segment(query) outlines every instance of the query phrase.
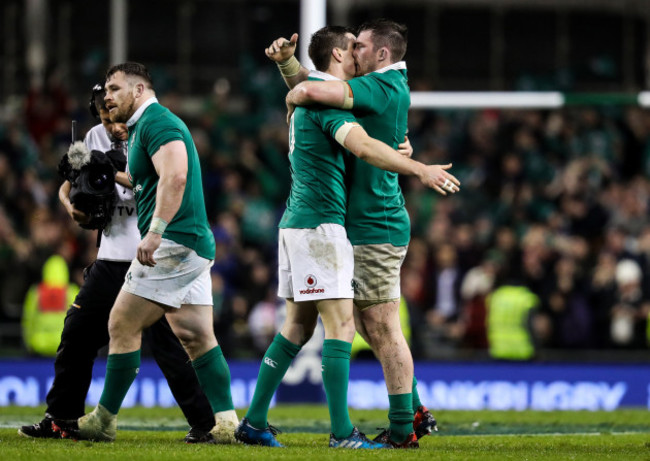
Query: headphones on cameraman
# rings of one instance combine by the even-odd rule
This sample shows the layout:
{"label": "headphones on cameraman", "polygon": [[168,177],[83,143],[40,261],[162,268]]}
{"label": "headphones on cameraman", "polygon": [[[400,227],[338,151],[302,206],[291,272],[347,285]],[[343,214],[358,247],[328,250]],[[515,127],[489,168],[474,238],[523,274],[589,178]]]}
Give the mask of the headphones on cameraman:
{"label": "headphones on cameraman", "polygon": [[104,98],[105,94],[104,85],[100,83],[98,83],[93,86],[91,95],[89,103],[89,108],[90,112],[95,119],[100,119],[99,110],[98,112],[97,105],[104,108]]}

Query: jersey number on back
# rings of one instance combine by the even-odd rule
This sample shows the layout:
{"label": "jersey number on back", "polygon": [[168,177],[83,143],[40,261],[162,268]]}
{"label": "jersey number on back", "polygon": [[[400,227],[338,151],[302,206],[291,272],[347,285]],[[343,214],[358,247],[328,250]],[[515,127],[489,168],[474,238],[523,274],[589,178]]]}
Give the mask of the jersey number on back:
{"label": "jersey number on back", "polygon": [[289,155],[292,155],[295,145],[295,140],[294,119],[294,115],[293,113],[290,120],[289,133]]}

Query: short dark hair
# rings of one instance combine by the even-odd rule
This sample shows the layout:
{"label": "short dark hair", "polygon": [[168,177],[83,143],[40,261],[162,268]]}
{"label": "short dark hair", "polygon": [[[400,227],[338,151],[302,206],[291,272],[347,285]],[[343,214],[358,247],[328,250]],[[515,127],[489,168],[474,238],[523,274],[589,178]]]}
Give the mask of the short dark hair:
{"label": "short dark hair", "polygon": [[354,33],[352,29],[342,26],[325,26],[317,31],[312,35],[308,50],[309,56],[317,70],[322,71],[326,71],[329,66],[331,53],[332,49],[336,47],[346,49],[348,44],[347,33]]}
{"label": "short dark hair", "polygon": [[408,39],[408,29],[405,25],[386,19],[381,18],[368,21],[362,24],[358,29],[358,34],[364,31],[372,31],[372,42],[375,50],[386,46],[390,50],[393,62],[401,61],[406,54]]}
{"label": "short dark hair", "polygon": [[115,73],[119,72],[123,72],[127,76],[136,76],[144,79],[147,84],[147,88],[153,89],[153,82],[150,74],[146,66],[140,63],[134,62],[125,62],[127,63],[118,64],[113,66],[109,68],[106,74],[106,80],[109,80]]}

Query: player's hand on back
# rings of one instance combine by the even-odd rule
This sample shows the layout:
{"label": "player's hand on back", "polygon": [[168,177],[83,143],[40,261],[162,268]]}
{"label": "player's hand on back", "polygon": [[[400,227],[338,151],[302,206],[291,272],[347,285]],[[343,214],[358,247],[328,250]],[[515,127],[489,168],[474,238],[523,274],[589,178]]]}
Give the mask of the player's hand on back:
{"label": "player's hand on back", "polygon": [[407,136],[405,136],[405,138],[404,142],[398,145],[398,147],[397,152],[398,152],[402,155],[409,158],[412,156],[413,152],[413,148]]}
{"label": "player's hand on back", "polygon": [[296,105],[292,103],[287,100],[286,102],[287,110],[287,116],[286,120],[288,125],[290,125],[292,116],[295,111]]}
{"label": "player's hand on back", "polygon": [[273,41],[271,45],[265,49],[265,53],[273,62],[283,62],[291,58],[295,53],[298,38],[298,34],[294,33],[289,41],[285,37],[281,37]]}

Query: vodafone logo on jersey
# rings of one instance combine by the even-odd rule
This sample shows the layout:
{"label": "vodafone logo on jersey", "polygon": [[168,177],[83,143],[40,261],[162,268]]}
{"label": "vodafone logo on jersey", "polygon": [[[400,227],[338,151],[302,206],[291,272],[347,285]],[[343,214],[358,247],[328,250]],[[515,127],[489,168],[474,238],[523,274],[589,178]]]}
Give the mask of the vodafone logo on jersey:
{"label": "vodafone logo on jersey", "polygon": [[300,290],[300,294],[312,294],[325,293],[325,288],[315,288],[318,282],[316,277],[312,274],[309,274],[305,277],[304,282],[307,288],[304,290]]}

